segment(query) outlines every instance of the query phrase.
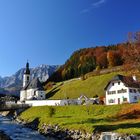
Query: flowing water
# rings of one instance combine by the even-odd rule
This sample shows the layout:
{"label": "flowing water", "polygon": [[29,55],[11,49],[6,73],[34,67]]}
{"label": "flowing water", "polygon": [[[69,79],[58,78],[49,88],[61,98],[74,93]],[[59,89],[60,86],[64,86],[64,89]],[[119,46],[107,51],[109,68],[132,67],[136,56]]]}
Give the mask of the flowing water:
{"label": "flowing water", "polygon": [[6,117],[0,116],[0,130],[1,130],[13,140],[50,140],[50,138],[47,138],[39,134],[38,132],[31,129],[27,128],[22,125],[17,123],[16,121],[12,121],[12,120]]}

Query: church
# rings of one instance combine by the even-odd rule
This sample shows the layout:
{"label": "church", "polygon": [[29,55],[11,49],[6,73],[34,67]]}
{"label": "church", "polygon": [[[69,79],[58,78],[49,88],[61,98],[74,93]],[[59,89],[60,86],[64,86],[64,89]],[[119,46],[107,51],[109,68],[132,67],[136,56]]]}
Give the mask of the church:
{"label": "church", "polygon": [[20,101],[33,100],[44,100],[45,98],[46,93],[45,92],[43,87],[39,79],[40,78],[36,78],[32,80],[29,79],[31,79],[30,76],[31,78],[30,74],[29,63],[27,62],[25,71],[23,77],[23,87],[21,91],[20,92]]}

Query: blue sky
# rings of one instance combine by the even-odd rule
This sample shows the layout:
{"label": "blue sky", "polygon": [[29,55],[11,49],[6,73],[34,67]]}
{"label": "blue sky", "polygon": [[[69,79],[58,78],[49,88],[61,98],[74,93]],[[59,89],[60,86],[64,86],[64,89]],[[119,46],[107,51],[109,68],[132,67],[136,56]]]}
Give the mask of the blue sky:
{"label": "blue sky", "polygon": [[99,45],[105,45],[123,42],[127,40],[127,32],[133,31],[131,32],[140,31],[140,9],[139,11],[140,4],[140,0],[0,0],[0,66],[0,75],[5,76],[13,74],[20,68],[25,66],[27,59],[28,59],[32,68],[41,64],[63,64],[76,49],[94,46]]}

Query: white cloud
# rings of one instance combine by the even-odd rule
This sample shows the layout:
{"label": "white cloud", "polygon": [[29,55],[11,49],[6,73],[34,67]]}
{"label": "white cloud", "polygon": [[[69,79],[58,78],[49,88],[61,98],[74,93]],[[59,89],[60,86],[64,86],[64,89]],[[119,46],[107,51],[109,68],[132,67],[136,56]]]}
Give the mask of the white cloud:
{"label": "white cloud", "polygon": [[99,0],[96,2],[92,3],[93,8],[94,7],[98,7],[106,2],[106,0]]}
{"label": "white cloud", "polygon": [[87,13],[91,11],[92,9],[97,8],[99,7],[107,1],[108,0],[99,0],[95,2],[93,2],[90,6],[90,7],[84,9],[79,13],[83,13],[81,14],[86,13]]}

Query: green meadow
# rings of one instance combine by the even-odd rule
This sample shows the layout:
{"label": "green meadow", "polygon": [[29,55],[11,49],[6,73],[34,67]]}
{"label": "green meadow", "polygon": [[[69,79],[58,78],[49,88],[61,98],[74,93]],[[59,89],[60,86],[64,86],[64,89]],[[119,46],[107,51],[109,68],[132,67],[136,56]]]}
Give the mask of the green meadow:
{"label": "green meadow", "polygon": [[[122,133],[135,134],[140,134],[140,105],[139,103],[137,104],[127,104],[110,106],[100,105],[94,105],[84,106],[86,105],[80,106],[62,106],[48,107],[50,106],[34,107],[30,108],[23,112],[19,117],[29,122],[31,122],[36,119],[38,118],[39,120],[39,128],[40,130],[42,124],[44,123],[53,125],[58,124],[62,129],[65,128],[77,130],[80,130],[84,132],[90,132],[97,131],[101,132],[106,131],[113,131]],[[50,114],[50,110],[54,110],[52,114]]]}
{"label": "green meadow", "polygon": [[80,79],[73,79],[71,80],[58,83],[51,89],[46,91],[47,93],[47,97],[50,99],[63,99],[68,98],[73,99],[71,98],[76,98],[81,97],[79,96],[83,94],[91,98],[96,95],[100,96],[104,96],[105,92],[104,89],[107,84],[114,76],[118,74],[122,74],[122,72],[114,72],[112,73],[101,75],[90,77],[84,80]]}

